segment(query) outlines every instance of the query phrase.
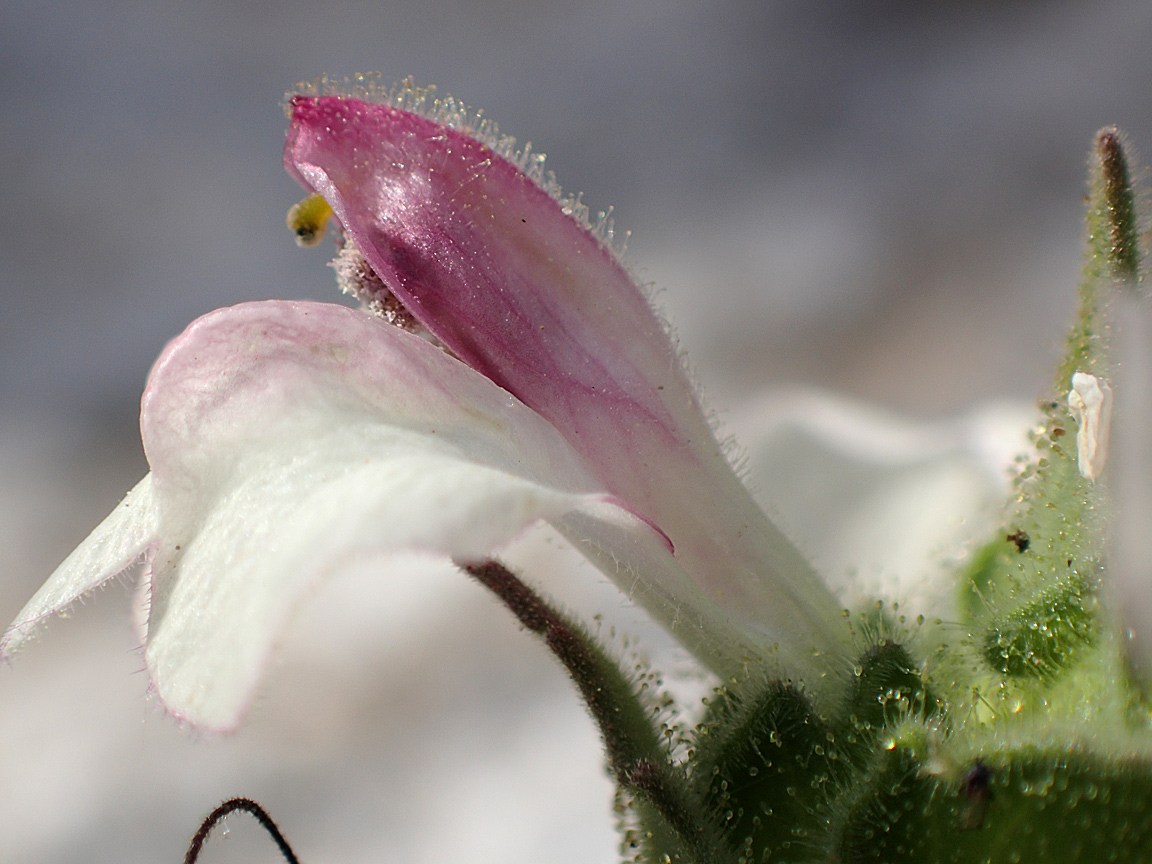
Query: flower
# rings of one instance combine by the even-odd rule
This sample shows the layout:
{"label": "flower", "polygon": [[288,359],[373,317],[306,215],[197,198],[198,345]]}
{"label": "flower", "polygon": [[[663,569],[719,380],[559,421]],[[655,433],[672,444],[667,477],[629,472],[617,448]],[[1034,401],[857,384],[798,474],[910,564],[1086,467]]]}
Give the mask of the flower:
{"label": "flower", "polygon": [[610,246],[607,228],[593,229],[579,203],[562,198],[537,158],[451,102],[433,102],[427,92],[404,88],[381,100],[378,93],[301,93],[292,98],[284,165],[308,190],[324,197],[342,227],[347,252],[362,262],[360,292],[373,308],[397,309],[431,340],[365,311],[327,304],[269,301],[218,310],[198,320],[166,348],[151,373],[142,402],[141,433],[151,472],[48,580],[0,641],[0,656],[9,656],[43,619],[142,560],[147,665],[156,691],[169,712],[195,725],[222,730],[236,726],[284,620],[308,586],[354,558],[423,550],[465,561],[490,557],[533,522],[549,520],[714,671],[727,674],[751,660],[774,664],[818,695],[835,689],[849,636],[833,594],[745,491],[709,426],[665,328]]}
{"label": "flower", "polygon": [[732,416],[731,427],[747,445],[746,463],[756,496],[774,514],[848,609],[863,608],[879,600],[911,619],[922,614],[928,619],[957,620],[956,592],[944,588],[956,583],[956,571],[988,537],[996,535],[1018,456],[1028,451],[1028,433],[1039,422],[1035,404],[1002,400],[982,404],[961,415],[935,421],[913,421],[832,393],[793,386],[767,391]]}

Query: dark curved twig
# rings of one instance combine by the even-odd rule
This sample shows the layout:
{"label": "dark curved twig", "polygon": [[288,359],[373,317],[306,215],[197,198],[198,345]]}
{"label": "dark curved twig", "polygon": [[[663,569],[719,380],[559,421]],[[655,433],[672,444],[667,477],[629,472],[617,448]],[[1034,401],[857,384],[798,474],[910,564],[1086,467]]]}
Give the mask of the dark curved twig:
{"label": "dark curved twig", "polygon": [[203,846],[213,828],[229,814],[238,810],[242,810],[251,814],[268,833],[276,844],[288,864],[300,864],[299,860],[283,835],[266,811],[257,803],[250,799],[238,797],[225,801],[209,814],[193,837],[183,864],[196,864]]}

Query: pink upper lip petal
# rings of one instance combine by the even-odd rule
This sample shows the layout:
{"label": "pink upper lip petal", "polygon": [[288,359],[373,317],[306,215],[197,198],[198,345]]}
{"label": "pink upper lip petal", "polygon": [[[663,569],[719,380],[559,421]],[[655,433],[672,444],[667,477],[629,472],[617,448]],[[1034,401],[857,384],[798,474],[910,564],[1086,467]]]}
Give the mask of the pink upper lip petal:
{"label": "pink upper lip petal", "polygon": [[[700,407],[675,348],[644,295],[611,250],[522,169],[464,130],[390,105],[344,97],[296,95],[291,101],[285,166],[304,186],[326,197],[347,236],[409,313],[459,358],[535,410],[560,431],[608,491],[668,537],[691,581],[746,637],[734,652],[753,652],[757,643],[806,645],[797,655],[826,652],[842,644],[837,604],[821,580],[755,504],[729,466]],[[666,623],[681,617],[679,608],[663,612]],[[685,604],[700,607],[700,597]]]}
{"label": "pink upper lip petal", "polygon": [[614,255],[563,211],[549,195],[520,170],[463,133],[391,107],[335,97],[296,98],[286,154],[288,169],[306,186],[326,195],[347,232],[382,279],[414,316],[462,360],[574,435],[594,436],[596,425],[586,420],[581,409],[609,404],[642,423],[675,429],[683,418],[673,418],[661,391],[672,385],[695,417],[698,412],[661,324]]}

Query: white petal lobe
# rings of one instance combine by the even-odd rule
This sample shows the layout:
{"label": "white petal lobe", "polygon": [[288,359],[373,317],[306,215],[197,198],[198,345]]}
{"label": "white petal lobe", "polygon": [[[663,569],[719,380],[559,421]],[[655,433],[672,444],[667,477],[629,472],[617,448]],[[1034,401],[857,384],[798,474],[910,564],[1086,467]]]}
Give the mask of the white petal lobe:
{"label": "white petal lobe", "polygon": [[172,713],[200,727],[224,731],[236,726],[287,617],[312,584],[361,558],[379,559],[382,578],[387,575],[389,555],[419,550],[463,559],[487,557],[538,519],[554,519],[578,506],[585,497],[559,492],[489,466],[480,465],[398,430],[349,426],[301,443],[290,452],[272,451],[246,461],[203,517],[200,533],[180,549],[165,549],[155,568],[156,577],[163,579],[165,567],[176,577],[161,614],[154,617],[146,655],[157,693]]}
{"label": "white petal lobe", "polygon": [[148,474],[132,489],[123,500],[62,563],[25,606],[0,642],[0,658],[10,657],[45,619],[62,611],[80,597],[123,572],[141,559],[149,545],[155,540],[157,521],[153,498],[152,474]]}

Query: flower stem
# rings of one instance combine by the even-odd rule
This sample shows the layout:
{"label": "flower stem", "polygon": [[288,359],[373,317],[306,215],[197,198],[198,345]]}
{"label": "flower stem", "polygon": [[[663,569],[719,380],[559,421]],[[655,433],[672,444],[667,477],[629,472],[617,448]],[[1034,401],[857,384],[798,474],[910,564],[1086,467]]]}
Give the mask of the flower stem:
{"label": "flower stem", "polygon": [[682,773],[670,762],[666,747],[649,719],[651,714],[635,693],[630,679],[578,624],[567,619],[500,563],[490,561],[460,564],[463,569],[495,594],[527,629],[542,636],[546,644],[574,681],[604,740],[611,772],[620,788],[643,798],[669,825],[697,862],[718,862],[724,858],[693,801]]}

